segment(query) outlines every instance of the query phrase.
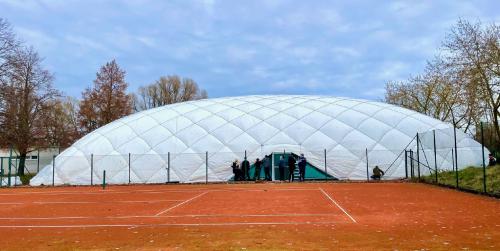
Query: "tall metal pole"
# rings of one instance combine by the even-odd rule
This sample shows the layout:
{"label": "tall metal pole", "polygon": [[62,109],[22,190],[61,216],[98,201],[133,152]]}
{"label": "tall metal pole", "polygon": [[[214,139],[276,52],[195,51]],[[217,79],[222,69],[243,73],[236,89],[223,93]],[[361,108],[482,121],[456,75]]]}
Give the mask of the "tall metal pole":
{"label": "tall metal pole", "polygon": [[455,161],[456,177],[456,185],[457,189],[459,187],[458,172],[458,157],[457,146],[456,131],[456,127],[454,123],[454,141],[455,157]]}
{"label": "tall metal pole", "polygon": [[131,153],[128,153],[128,182],[130,185],[131,181]]}
{"label": "tall metal pole", "polygon": [[458,188],[459,187],[458,182],[458,169],[455,164],[454,157],[456,153],[455,154],[453,147],[452,150],[452,165],[453,169],[455,172],[456,184],[456,188]]}
{"label": "tall metal pole", "polygon": [[366,162],[366,167],[367,181],[369,181],[369,163],[368,156],[368,152],[367,148],[365,148]]}
{"label": "tall metal pole", "polygon": [[484,143],[483,126],[483,122],[480,122],[481,130],[481,139],[482,153],[482,157],[483,175],[483,189],[484,193],[487,193],[486,182],[486,168],[485,164],[484,147]]}
{"label": "tall metal pole", "polygon": [[52,162],[52,186],[55,186],[55,155],[53,155]]}
{"label": "tall metal pole", "polygon": [[[326,149],[324,149],[324,160],[325,176],[325,180],[326,182],[328,178],[327,175],[327,166],[326,153]],[[305,177],[301,177],[304,179],[305,181]]]}
{"label": "tall metal pole", "polygon": [[168,166],[167,173],[167,182],[170,182],[170,166],[171,168],[170,163],[170,152],[168,152],[167,157],[167,162]]}
{"label": "tall metal pole", "polygon": [[0,187],[2,187],[3,183],[3,176],[4,172],[3,165],[3,157],[0,157]]}
{"label": "tall metal pole", "polygon": [[435,130],[433,130],[433,138],[434,152],[434,156],[435,172],[435,182],[438,183],[438,175],[437,158],[436,141],[436,137]]}
{"label": "tall metal pole", "polygon": [[420,181],[420,165],[419,154],[420,150],[419,150],[420,148],[419,147],[420,143],[419,138],[419,133],[416,134],[417,150],[417,168],[418,178]]}
{"label": "tall metal pole", "polygon": [[91,154],[91,159],[90,163],[91,171],[91,178],[90,182],[91,180],[91,185],[93,185],[93,154]]}
{"label": "tall metal pole", "polygon": [[8,166],[9,169],[8,174],[8,185],[10,188],[11,184],[11,173],[12,169],[11,171],[12,159],[12,150],[13,146],[11,144],[10,147],[9,153]]}
{"label": "tall metal pole", "polygon": [[414,177],[414,162],[413,151],[414,150],[410,149],[410,175],[413,180]]}
{"label": "tall metal pole", "polygon": [[[208,183],[208,151],[206,151],[206,157],[205,155],[206,159],[206,183]],[[246,150],[245,152],[245,157],[246,155]]]}
{"label": "tall metal pole", "polygon": [[405,165],[405,176],[407,180],[408,178],[408,165],[407,158],[408,160],[407,156],[408,152],[405,148],[404,153],[405,151],[405,163],[404,161]]}
{"label": "tall metal pole", "polygon": [[41,150],[37,149],[37,174],[39,172],[40,162],[40,151]]}

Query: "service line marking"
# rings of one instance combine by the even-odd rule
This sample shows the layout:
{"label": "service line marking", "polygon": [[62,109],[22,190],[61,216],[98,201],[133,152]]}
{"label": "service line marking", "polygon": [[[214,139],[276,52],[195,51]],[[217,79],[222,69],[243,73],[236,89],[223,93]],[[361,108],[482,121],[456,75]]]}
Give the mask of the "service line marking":
{"label": "service line marking", "polygon": [[160,212],[155,215],[156,216],[160,216],[162,214],[167,212],[171,210],[187,203],[208,193],[208,191],[207,191],[205,192],[204,192],[198,195],[187,200],[175,205]]}
{"label": "service line marking", "polygon": [[357,223],[357,221],[343,208],[329,195],[321,188],[318,189],[332,202],[345,214],[355,223]]}
{"label": "service line marking", "polygon": [[341,224],[346,222],[338,222],[332,221],[334,222],[253,222],[255,223],[247,222],[221,223],[177,223],[145,224],[91,224],[69,225],[0,225],[0,228],[82,228],[105,227],[138,227],[179,226],[227,226],[250,225],[322,225]]}
{"label": "service line marking", "polygon": [[330,213],[326,214],[295,214],[243,214],[239,215],[231,214],[203,214],[181,215],[173,215],[153,216],[149,215],[139,216],[141,215],[133,216],[135,215],[129,216],[72,216],[50,217],[0,217],[0,220],[51,220],[74,219],[119,219],[142,218],[207,218],[214,217],[212,218],[227,217],[241,218],[250,217],[317,217],[338,216],[338,214],[334,214]]}

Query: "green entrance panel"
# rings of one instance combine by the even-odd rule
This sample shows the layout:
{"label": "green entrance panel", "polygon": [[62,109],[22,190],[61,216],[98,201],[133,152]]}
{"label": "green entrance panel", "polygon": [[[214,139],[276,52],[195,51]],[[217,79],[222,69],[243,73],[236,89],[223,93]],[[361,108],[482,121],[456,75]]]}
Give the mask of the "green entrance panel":
{"label": "green entrance panel", "polygon": [[[308,162],[307,162],[306,166],[305,179],[308,180],[338,180],[337,178],[327,173],[325,173],[324,169],[319,168],[315,166]],[[287,161],[290,154],[296,158],[297,160],[299,156],[295,153],[285,153],[281,152],[282,153],[273,153],[273,162],[272,160],[274,171],[274,180],[280,180],[279,165],[280,157],[281,159],[282,155],[285,161],[284,175],[283,180],[287,180],[289,176],[288,163]],[[255,180],[255,160],[249,160],[251,165],[249,173],[251,180]],[[259,179],[264,181],[265,177],[265,171],[263,165],[260,171]],[[294,174],[294,180],[298,181],[299,177],[299,173],[298,166],[296,166]],[[233,181],[234,179],[234,175],[230,180]],[[305,156],[305,157],[307,161],[307,156]],[[271,170],[271,176],[273,173]]]}

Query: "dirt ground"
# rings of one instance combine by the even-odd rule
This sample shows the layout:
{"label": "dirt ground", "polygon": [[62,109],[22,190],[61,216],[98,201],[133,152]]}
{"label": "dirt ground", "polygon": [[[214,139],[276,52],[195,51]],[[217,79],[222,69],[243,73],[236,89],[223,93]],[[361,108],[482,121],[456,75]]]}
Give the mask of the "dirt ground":
{"label": "dirt ground", "polygon": [[17,188],[0,190],[0,250],[73,250],[77,249],[132,250],[281,250],[285,249],[316,250],[500,250],[500,200],[424,184],[406,183],[265,183],[261,184],[159,185],[125,186],[111,186],[104,190],[97,187]]}

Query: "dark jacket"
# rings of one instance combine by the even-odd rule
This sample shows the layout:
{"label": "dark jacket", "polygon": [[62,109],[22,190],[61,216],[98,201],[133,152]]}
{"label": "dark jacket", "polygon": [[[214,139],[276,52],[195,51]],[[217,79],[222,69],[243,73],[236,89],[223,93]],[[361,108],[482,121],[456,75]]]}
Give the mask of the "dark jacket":
{"label": "dark jacket", "polygon": [[295,159],[291,154],[288,158],[288,163],[289,169],[295,169],[296,160]]}
{"label": "dark jacket", "polygon": [[304,157],[300,157],[299,160],[298,164],[299,168],[303,168],[306,167],[306,163],[307,163],[306,159]]}

